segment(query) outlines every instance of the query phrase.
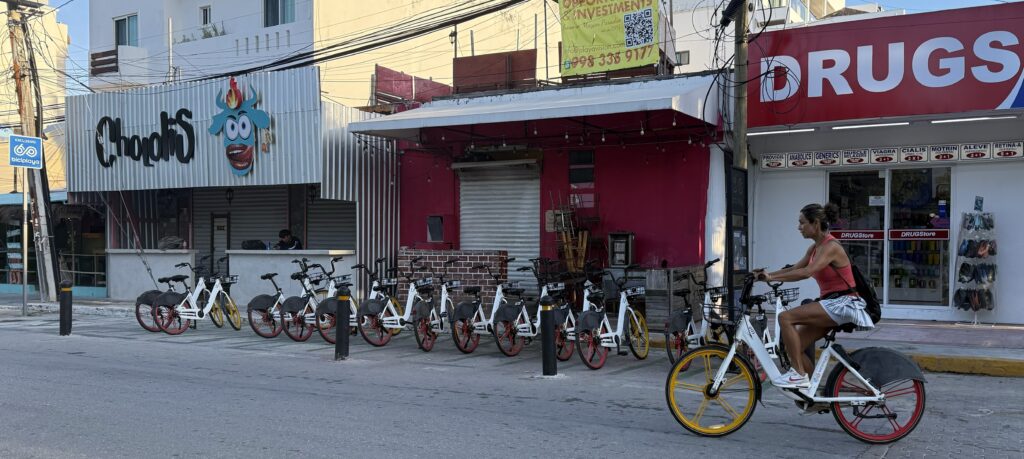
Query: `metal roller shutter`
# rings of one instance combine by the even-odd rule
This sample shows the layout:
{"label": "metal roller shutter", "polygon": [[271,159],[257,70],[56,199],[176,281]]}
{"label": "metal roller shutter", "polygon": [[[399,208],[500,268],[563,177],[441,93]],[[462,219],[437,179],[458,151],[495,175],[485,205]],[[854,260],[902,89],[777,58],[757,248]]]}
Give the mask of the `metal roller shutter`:
{"label": "metal roller shutter", "polygon": [[460,170],[460,249],[465,250],[507,250],[509,256],[517,259],[508,268],[510,281],[519,281],[528,286],[536,286],[536,281],[532,273],[515,271],[519,266],[530,266],[529,259],[538,257],[540,252],[540,180],[538,167],[525,168],[521,166],[515,168],[509,167]]}
{"label": "metal roller shutter", "polygon": [[[288,227],[288,192],[285,186],[277,187],[241,187],[233,189],[233,199],[230,206],[226,200],[224,188],[205,188],[195,189],[193,196],[194,247],[197,252],[197,258],[210,253],[212,232],[211,223],[211,215],[229,214],[229,249],[234,250],[241,249],[241,241],[255,239],[271,243],[277,243],[279,231]],[[218,247],[215,259],[223,256],[223,248]]]}
{"label": "metal roller shutter", "polygon": [[308,241],[306,245],[306,249],[356,249],[356,202],[322,199],[317,199],[309,206],[306,229]]}

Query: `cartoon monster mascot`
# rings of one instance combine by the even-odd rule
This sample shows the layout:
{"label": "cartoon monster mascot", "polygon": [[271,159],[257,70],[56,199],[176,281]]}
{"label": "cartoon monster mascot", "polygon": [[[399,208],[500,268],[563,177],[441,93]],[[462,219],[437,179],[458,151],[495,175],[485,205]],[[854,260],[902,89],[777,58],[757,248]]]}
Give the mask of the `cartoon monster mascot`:
{"label": "cartoon monster mascot", "polygon": [[267,112],[255,108],[257,97],[255,89],[250,85],[248,98],[243,99],[243,95],[232,76],[227,95],[222,97],[222,91],[218,92],[216,104],[222,111],[213,117],[209,131],[213,135],[218,135],[223,129],[224,135],[224,142],[227,158],[232,168],[232,172],[238,176],[245,176],[252,170],[259,137],[257,130],[270,128],[270,118]]}

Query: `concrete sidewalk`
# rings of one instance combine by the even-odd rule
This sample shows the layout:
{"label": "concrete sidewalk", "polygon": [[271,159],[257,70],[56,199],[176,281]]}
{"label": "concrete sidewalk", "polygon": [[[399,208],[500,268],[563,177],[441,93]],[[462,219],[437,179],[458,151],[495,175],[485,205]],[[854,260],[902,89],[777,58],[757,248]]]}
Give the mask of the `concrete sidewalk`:
{"label": "concrete sidewalk", "polygon": [[[839,341],[849,350],[875,346],[892,348],[909,355],[926,371],[999,376],[1024,377],[1024,326],[1000,325],[976,325],[942,322],[887,320],[878,324],[874,330],[841,335]],[[134,303],[130,301],[82,298],[74,301],[73,314],[96,315],[114,317],[134,317]],[[13,311],[21,311],[21,297],[16,295],[0,295],[0,309],[6,312],[5,316],[9,317]],[[28,311],[35,314],[58,313],[59,303],[29,300]],[[651,329],[652,358],[664,358],[663,352],[664,340],[660,330]],[[246,313],[242,311],[243,321]]]}

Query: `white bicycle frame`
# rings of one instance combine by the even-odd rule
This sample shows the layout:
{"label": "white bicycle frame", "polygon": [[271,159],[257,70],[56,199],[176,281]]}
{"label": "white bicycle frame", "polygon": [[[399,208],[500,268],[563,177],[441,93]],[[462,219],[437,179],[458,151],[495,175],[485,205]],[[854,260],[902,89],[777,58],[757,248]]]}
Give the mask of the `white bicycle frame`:
{"label": "white bicycle frame", "polygon": [[[207,316],[212,309],[218,296],[222,294],[229,298],[228,294],[223,288],[220,278],[216,279],[212,290],[206,288],[206,283],[204,278],[198,278],[195,290],[188,295],[177,307],[179,316],[183,319],[197,320]],[[209,292],[209,298],[202,309],[199,308],[198,303],[199,298],[203,292]],[[200,311],[202,316],[200,318]]]}
{"label": "white bicycle frame", "polygon": [[[542,306],[538,300],[537,307],[537,311],[531,320],[525,301],[520,301],[521,309],[515,323],[517,335],[529,338],[536,337],[540,332],[540,319]],[[575,318],[570,308],[563,323],[569,341],[575,340]],[[559,282],[546,284],[542,287],[539,299],[548,296],[550,291],[564,290],[564,284]],[[586,300],[584,310],[587,310],[588,306]]]}
{"label": "white bicycle frame", "polygon": [[[628,299],[627,291],[639,292],[637,294],[643,294],[645,290],[642,286],[620,291],[620,297],[618,317],[616,326],[614,330],[600,335],[602,347],[614,348],[619,346],[625,331],[626,313],[628,312],[632,315],[637,314],[630,305]],[[608,331],[613,329],[606,313],[602,313],[602,319],[601,326],[605,326]]]}
{"label": "white bicycle frame", "polygon": [[[805,389],[782,389],[784,394],[795,400],[805,400],[805,397],[815,403],[827,403],[838,402],[857,406],[872,402],[884,402],[885,396],[855,369],[837,352],[833,348],[833,341],[828,341],[820,356],[810,379],[810,387]],[[760,336],[750,322],[747,315],[743,315],[740,319],[733,342],[723,364],[717,371],[712,383],[711,392],[717,392],[727,379],[727,373],[730,366],[729,362],[736,356],[739,343],[745,343],[760,363],[770,381],[779,378],[782,373],[772,358]],[[837,360],[839,365],[843,365],[856,379],[872,392],[872,396],[848,397],[822,397],[815,395],[818,389],[829,362],[833,358]]]}
{"label": "white bicycle frame", "polygon": [[503,288],[506,283],[498,283],[492,305],[491,313],[488,318],[483,308],[483,301],[479,304],[472,318],[475,333],[491,333],[493,330],[493,322],[496,311],[503,305],[507,304],[504,294]]}
{"label": "white bicycle frame", "polygon": [[[449,312],[454,310],[454,305],[448,293],[448,288],[450,284],[454,289],[461,285],[458,281],[446,281],[441,283],[440,304],[439,308],[431,308],[430,317],[430,323],[432,331],[436,333],[451,333],[450,327],[445,327],[445,321],[448,317]],[[440,308],[440,314],[438,311]]]}
{"label": "white bicycle frame", "polygon": [[[409,282],[409,285],[404,313],[400,316],[394,306],[392,301],[387,301],[385,307],[389,313],[388,317],[383,317],[383,327],[390,329],[404,329],[405,325],[410,323],[411,316],[413,308],[417,300],[429,302],[433,299],[425,299],[420,296],[417,290],[416,282]],[[432,284],[433,280],[429,277],[430,281],[427,285]]]}

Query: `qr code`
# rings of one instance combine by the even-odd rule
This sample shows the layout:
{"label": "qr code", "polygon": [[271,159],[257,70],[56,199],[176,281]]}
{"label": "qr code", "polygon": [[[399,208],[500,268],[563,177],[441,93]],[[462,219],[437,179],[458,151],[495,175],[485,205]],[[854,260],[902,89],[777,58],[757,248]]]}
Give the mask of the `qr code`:
{"label": "qr code", "polygon": [[649,45],[654,42],[654,33],[653,12],[652,8],[648,8],[623,15],[625,44],[627,48],[634,48]]}

